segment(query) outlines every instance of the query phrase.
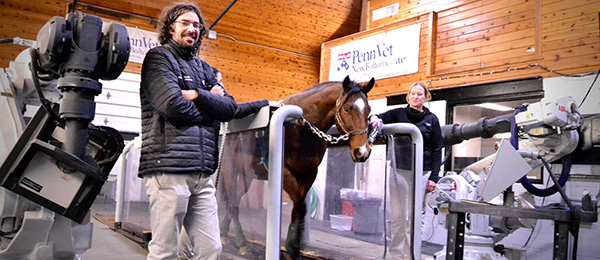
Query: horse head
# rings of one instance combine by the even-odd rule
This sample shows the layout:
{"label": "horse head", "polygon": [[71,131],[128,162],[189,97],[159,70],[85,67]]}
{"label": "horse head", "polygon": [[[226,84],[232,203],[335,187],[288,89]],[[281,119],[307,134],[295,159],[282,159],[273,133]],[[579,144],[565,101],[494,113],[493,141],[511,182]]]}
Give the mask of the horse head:
{"label": "horse head", "polygon": [[351,79],[347,76],[342,83],[343,88],[343,92],[336,102],[335,123],[337,128],[341,133],[349,136],[349,144],[351,151],[351,155],[354,162],[363,162],[367,160],[370,155],[371,148],[368,142],[368,117],[371,110],[367,97],[367,93],[373,88],[375,81],[373,77],[366,85],[362,85],[350,80]]}

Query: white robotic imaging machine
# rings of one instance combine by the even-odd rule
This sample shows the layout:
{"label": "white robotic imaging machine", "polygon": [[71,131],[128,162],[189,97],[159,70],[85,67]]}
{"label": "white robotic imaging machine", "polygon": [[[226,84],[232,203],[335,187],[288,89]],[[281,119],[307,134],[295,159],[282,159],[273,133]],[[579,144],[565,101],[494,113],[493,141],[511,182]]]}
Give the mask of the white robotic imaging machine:
{"label": "white robotic imaging machine", "polygon": [[[436,254],[437,259],[516,259],[504,251],[495,250],[496,243],[521,227],[534,228],[537,219],[549,219],[555,221],[556,235],[553,256],[557,259],[566,259],[568,246],[568,233],[571,232],[577,241],[578,225],[577,219],[589,223],[597,221],[597,204],[592,194],[585,195],[581,206],[573,205],[563,192],[562,188],[569,176],[570,162],[564,163],[560,180],[554,180],[559,184],[541,192],[531,185],[525,176],[529,173],[543,166],[549,167],[548,163],[570,154],[577,148],[581,135],[585,136],[583,147],[589,147],[600,144],[599,136],[577,130],[599,129],[597,116],[585,121],[571,97],[565,97],[555,100],[542,99],[540,102],[521,107],[519,112],[511,118],[504,116],[490,120],[486,118],[487,122],[458,126],[447,126],[443,129],[446,146],[458,143],[465,139],[485,136],[490,137],[495,133],[508,131],[509,123],[514,124],[511,128],[513,137],[510,142],[503,139],[497,152],[470,165],[458,174],[448,175],[440,179],[436,190],[438,206],[448,229],[448,237],[446,248]],[[531,195],[548,196],[559,191],[568,205],[568,209],[536,209]],[[519,180],[529,192],[515,197],[511,187]],[[475,127],[483,125],[488,127]]]}
{"label": "white robotic imaging machine", "polygon": [[[109,127],[90,125],[95,115],[94,97],[101,93],[102,84],[98,80],[112,80],[118,77],[127,63],[130,45],[126,27],[117,23],[111,23],[103,29],[101,19],[92,15],[69,13],[66,18],[53,17],[39,32],[35,42],[15,38],[14,43],[31,47],[22,52],[6,71],[0,69],[0,110],[2,110],[0,148],[0,259],[74,259],[91,247],[92,228],[89,217],[89,210],[123,148],[123,140],[119,132]],[[25,127],[23,114],[26,105],[41,105]]]}
{"label": "white robotic imaging machine", "polygon": [[477,197],[481,198],[485,201],[490,201],[497,196],[532,170],[532,169],[514,147],[507,141],[503,140],[497,152],[494,160],[491,166],[489,175],[477,191]]}

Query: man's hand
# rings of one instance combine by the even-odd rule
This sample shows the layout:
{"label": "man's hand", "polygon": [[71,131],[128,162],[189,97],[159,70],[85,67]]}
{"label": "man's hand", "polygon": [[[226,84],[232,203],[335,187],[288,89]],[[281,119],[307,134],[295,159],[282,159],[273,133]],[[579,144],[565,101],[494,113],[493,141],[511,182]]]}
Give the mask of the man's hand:
{"label": "man's hand", "polygon": [[218,85],[214,85],[210,91],[212,93],[217,95],[224,96],[224,92],[225,93],[222,87]]}
{"label": "man's hand", "polygon": [[181,90],[182,92],[182,96],[186,99],[191,101],[195,100],[198,96],[198,92],[195,90]]}
{"label": "man's hand", "polygon": [[269,106],[274,107],[281,107],[282,105],[283,104],[279,101],[269,101]]}

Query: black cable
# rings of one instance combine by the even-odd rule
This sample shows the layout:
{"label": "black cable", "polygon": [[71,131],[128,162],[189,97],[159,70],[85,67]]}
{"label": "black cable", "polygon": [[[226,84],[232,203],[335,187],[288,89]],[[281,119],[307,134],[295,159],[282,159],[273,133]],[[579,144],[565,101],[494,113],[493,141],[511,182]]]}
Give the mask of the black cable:
{"label": "black cable", "polygon": [[38,74],[37,76],[39,70],[37,62],[38,60],[38,54],[37,50],[32,48],[30,51],[31,61],[29,65],[31,71],[34,84],[37,93],[42,106],[51,117],[57,122],[62,125],[66,124],[65,123],[64,119],[60,118],[61,117],[54,112],[51,107],[51,102],[44,97],[39,81]]}
{"label": "black cable", "polygon": [[550,166],[543,156],[539,155],[538,154],[538,159],[542,160],[543,163],[550,173],[549,176],[551,178],[559,192],[561,196],[565,201],[570,209],[574,209],[574,206],[570,199],[569,199],[560,183],[552,173],[551,167]]}
{"label": "black cable", "polygon": [[[525,243],[522,247],[522,248],[526,248],[530,240],[531,239],[537,225],[536,223],[536,226],[533,227],[532,230],[529,235],[528,238]],[[545,202],[546,196],[544,196],[541,203],[540,207],[543,207]],[[546,188],[544,189],[547,189],[549,185],[549,182],[546,182]],[[552,174],[551,171],[550,174]]]}
{"label": "black cable", "polygon": [[[597,79],[600,74],[600,69],[599,69],[592,83],[584,97],[579,106],[580,109],[586,99]],[[599,24],[599,30],[600,28],[600,12],[598,12]],[[599,37],[600,35],[600,29],[599,31]]]}
{"label": "black cable", "polygon": [[600,74],[600,69],[599,69],[591,85],[588,89],[588,90],[583,99],[578,107],[581,108],[581,107],[589,94],[593,87],[597,79]]}
{"label": "black cable", "polygon": [[68,13],[74,13],[77,5],[77,0],[73,0],[73,2],[72,3],[68,5]]}
{"label": "black cable", "polygon": [[[438,215],[434,213],[434,217],[432,217],[431,222],[431,232],[430,236],[426,239],[424,240],[429,240],[434,237],[435,233],[434,223],[437,216]],[[435,208],[428,204],[426,204],[427,206],[433,210],[435,210]],[[436,223],[435,227],[439,226]]]}
{"label": "black cable", "polygon": [[555,184],[561,196],[568,206],[571,214],[571,219],[570,232],[574,238],[573,243],[572,260],[576,260],[577,256],[578,237],[580,221],[581,221],[581,206],[577,205],[577,206],[573,205],[573,204],[564,191],[560,184],[556,178],[552,173],[549,164],[542,155],[538,155],[538,159],[542,160],[544,166],[548,169],[550,173],[549,175]]}
{"label": "black cable", "polygon": [[216,19],[209,27],[208,29],[211,30],[217,23],[229,10],[237,1],[238,0],[233,0],[226,8]]}
{"label": "black cable", "polygon": [[11,38],[3,38],[1,39],[0,40],[0,44],[9,43],[13,43],[13,39]]}
{"label": "black cable", "polygon": [[583,77],[591,75],[595,74],[593,72],[581,74],[569,74],[563,73],[549,69],[541,65],[537,64],[533,65],[536,66],[548,72],[554,73],[565,77]]}

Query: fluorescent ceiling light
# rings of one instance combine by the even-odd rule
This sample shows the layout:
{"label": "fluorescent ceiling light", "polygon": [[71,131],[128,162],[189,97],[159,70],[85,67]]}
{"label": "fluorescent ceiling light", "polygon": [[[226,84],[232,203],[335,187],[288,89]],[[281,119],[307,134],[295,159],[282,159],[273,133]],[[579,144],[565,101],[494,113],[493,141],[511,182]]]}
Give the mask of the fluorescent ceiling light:
{"label": "fluorescent ceiling light", "polygon": [[514,109],[506,106],[490,103],[483,103],[482,104],[478,104],[474,105],[476,106],[489,109],[500,111],[510,111]]}
{"label": "fluorescent ceiling light", "polygon": [[498,133],[492,136],[494,137],[491,138],[496,139],[509,139],[511,138],[511,134],[510,132],[507,132],[503,133]]}

